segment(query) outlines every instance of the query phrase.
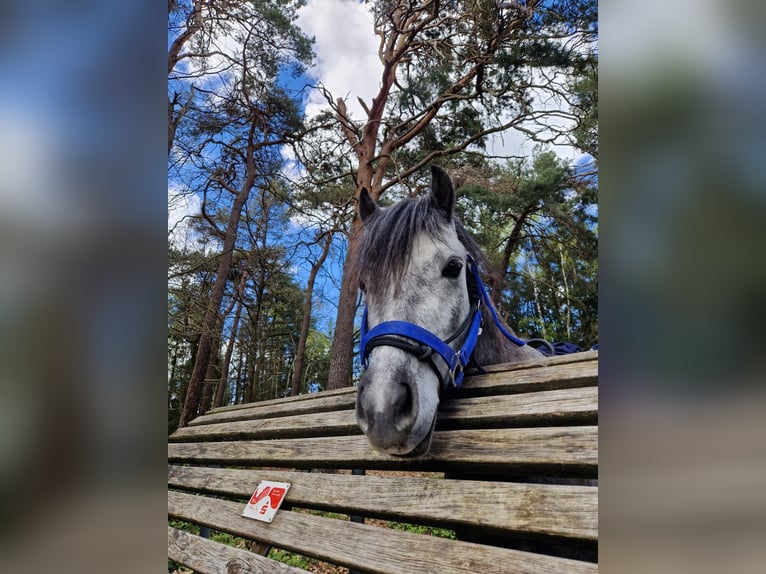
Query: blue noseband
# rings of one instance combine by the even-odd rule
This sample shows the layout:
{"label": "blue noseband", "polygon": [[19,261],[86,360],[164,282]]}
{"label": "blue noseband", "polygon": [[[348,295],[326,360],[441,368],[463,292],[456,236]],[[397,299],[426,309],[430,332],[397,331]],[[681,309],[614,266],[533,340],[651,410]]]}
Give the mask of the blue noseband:
{"label": "blue noseband", "polygon": [[[482,318],[481,307],[482,303],[490,310],[495,324],[504,336],[520,347],[526,342],[514,336],[502,325],[479,274],[478,266],[469,255],[467,259],[470,271],[469,280],[469,295],[471,299],[471,309],[467,317],[455,333],[444,341],[426,329],[405,321],[389,321],[381,323],[368,331],[367,305],[364,309],[361,327],[360,355],[363,368],[367,370],[372,349],[378,346],[394,346],[415,355],[420,361],[427,362],[439,379],[442,391],[458,388],[462,385],[465,369],[469,363],[482,329]],[[447,366],[449,378],[445,377],[434,361],[435,354],[441,357]],[[449,345],[467,330],[467,334],[461,348],[456,350]]]}

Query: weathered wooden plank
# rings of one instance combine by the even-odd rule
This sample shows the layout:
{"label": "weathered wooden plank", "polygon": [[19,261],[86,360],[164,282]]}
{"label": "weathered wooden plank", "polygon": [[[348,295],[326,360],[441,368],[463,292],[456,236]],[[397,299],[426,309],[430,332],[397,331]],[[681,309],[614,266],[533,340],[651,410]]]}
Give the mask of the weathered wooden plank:
{"label": "weathered wooden plank", "polygon": [[505,372],[557,365],[561,365],[596,360],[598,359],[598,350],[591,350],[582,352],[530,360],[514,363],[501,363],[493,365],[488,365],[483,367],[488,373],[499,372]]}
{"label": "weathered wooden plank", "polygon": [[168,557],[173,560],[202,574],[240,573],[257,574],[308,574],[306,570],[284,564],[245,550],[232,547],[185,532],[168,526]]}
{"label": "weathered wooden plank", "polygon": [[333,436],[345,434],[356,434],[361,432],[356,424],[352,402],[347,409],[314,413],[310,412],[285,416],[268,417],[262,412],[247,414],[240,410],[242,419],[231,422],[211,422],[207,424],[199,424],[179,429],[169,437],[169,441],[186,441],[193,440],[265,438],[288,438],[314,436]]}
{"label": "weathered wooden plank", "polygon": [[459,397],[444,401],[440,404],[437,428],[441,429],[490,427],[495,428],[527,426],[531,427],[585,424],[596,424],[598,414],[598,387],[591,386],[497,396]]}
{"label": "weathered wooden plank", "polygon": [[345,388],[322,391],[317,393],[310,393],[294,396],[289,396],[285,397],[234,405],[229,405],[212,409],[207,412],[209,414],[216,414],[256,406],[265,406],[277,404],[281,404],[299,402],[307,400],[313,400],[317,398],[329,397],[352,393],[356,390],[352,387],[343,387]]}
{"label": "weathered wooden plank", "polygon": [[458,391],[457,396],[477,396],[527,392],[559,389],[597,385],[598,377],[598,361],[582,361],[558,365],[554,364],[546,367],[494,372],[486,375],[476,375],[465,380],[462,389]]}
{"label": "weathered wooden plank", "polygon": [[[582,424],[593,424],[597,421],[598,391],[596,386],[493,397],[457,398],[445,401],[441,404],[436,429],[476,428],[485,427],[501,428],[525,426],[554,426]],[[347,434],[360,434],[353,409],[343,411],[295,415],[269,419],[259,419],[203,425],[197,425],[180,429],[171,436],[170,441],[182,441],[287,438],[322,436],[337,436]]]}
{"label": "weathered wooden plank", "polygon": [[219,495],[247,499],[261,480],[285,481],[292,484],[286,501],[297,506],[449,528],[462,526],[487,528],[501,533],[516,532],[597,541],[598,517],[598,487],[564,485],[530,484],[415,477],[356,476],[344,474],[323,474],[270,470],[251,470],[170,466],[168,476],[168,486]]}
{"label": "weathered wooden plank", "polygon": [[232,464],[254,466],[365,468],[419,470],[457,470],[461,468],[504,470],[527,470],[545,473],[575,473],[581,476],[595,477],[597,467],[598,428],[593,426],[543,428],[435,431],[429,454],[419,459],[410,459],[385,455],[372,451],[365,436],[350,436],[232,442],[172,443],[168,446],[169,462]]}
{"label": "weathered wooden plank", "polygon": [[[191,422],[190,425],[239,420],[246,418],[256,418],[256,414],[263,412],[263,416],[271,417],[302,413],[319,412],[341,408],[352,408],[356,390],[353,386],[346,388],[252,403],[222,407],[212,410]],[[530,377],[523,377],[514,384],[507,387],[507,391],[521,392],[525,390],[540,390],[569,387],[594,383],[594,377],[597,373],[597,351],[579,353],[516,363],[507,363],[488,366],[484,369],[489,373],[514,373],[542,368],[561,367],[553,370],[549,376],[538,385],[529,387]],[[490,393],[496,386],[497,378],[480,375],[466,377],[464,386],[468,389],[483,389]],[[593,362],[592,369],[584,371],[575,367],[567,370],[567,365],[576,365],[583,362]],[[547,379],[554,379],[560,374],[564,374],[557,387],[555,381]],[[585,373],[585,380],[579,380],[584,376],[577,373]],[[513,383],[514,379],[508,381]]]}
{"label": "weathered wooden plank", "polygon": [[326,561],[379,574],[441,574],[491,572],[499,574],[512,573],[538,574],[555,572],[570,573],[597,573],[597,565],[590,563],[464,542],[287,511],[280,511],[270,524],[248,519],[240,516],[244,504],[171,491],[168,495],[168,515],[174,518],[191,521],[236,535],[257,540]]}
{"label": "weathered wooden plank", "polygon": [[200,416],[190,422],[190,426],[204,425],[218,423],[245,420],[252,420],[260,418],[269,418],[334,411],[354,408],[357,388],[351,387],[342,390],[345,392],[328,395],[316,393],[313,398],[301,401],[290,401],[283,403],[250,403],[246,407]]}

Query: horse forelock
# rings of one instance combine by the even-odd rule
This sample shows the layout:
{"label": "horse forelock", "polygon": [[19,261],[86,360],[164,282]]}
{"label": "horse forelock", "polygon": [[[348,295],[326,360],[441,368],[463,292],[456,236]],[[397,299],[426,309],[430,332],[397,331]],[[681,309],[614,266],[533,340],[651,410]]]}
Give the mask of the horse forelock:
{"label": "horse forelock", "polygon": [[[367,293],[373,296],[382,295],[392,283],[396,291],[401,288],[401,280],[410,258],[414,241],[422,232],[437,242],[443,240],[443,234],[449,223],[443,211],[434,205],[427,196],[402,200],[389,207],[376,210],[365,222],[361,239],[360,254],[355,271],[357,279],[365,281]],[[482,251],[465,229],[457,217],[453,215],[452,219],[458,239],[469,254],[479,266],[482,276],[492,276],[491,267]]]}
{"label": "horse forelock", "polygon": [[423,234],[436,241],[440,240],[449,223],[443,211],[434,206],[427,196],[403,200],[389,207],[377,210],[365,220],[360,249],[360,255],[356,271],[358,279],[365,282],[366,291],[370,296],[383,295],[392,284],[395,295],[399,293],[402,277],[410,259],[413,245],[417,237]]}

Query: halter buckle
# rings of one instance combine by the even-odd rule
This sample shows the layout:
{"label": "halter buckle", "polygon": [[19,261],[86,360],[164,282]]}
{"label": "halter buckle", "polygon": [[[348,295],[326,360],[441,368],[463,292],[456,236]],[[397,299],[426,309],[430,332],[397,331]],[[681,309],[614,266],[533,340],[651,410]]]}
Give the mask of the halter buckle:
{"label": "halter buckle", "polygon": [[459,388],[460,384],[459,384],[458,379],[459,377],[461,382],[462,382],[463,367],[462,363],[458,360],[455,368],[449,371],[450,377],[450,382],[453,388]]}

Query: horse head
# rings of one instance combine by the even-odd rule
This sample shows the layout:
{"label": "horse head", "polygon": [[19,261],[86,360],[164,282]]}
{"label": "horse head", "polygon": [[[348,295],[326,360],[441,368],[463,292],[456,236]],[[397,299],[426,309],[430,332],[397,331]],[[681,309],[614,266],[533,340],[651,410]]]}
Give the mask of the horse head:
{"label": "horse head", "polygon": [[479,268],[488,265],[484,256],[455,216],[455,191],[449,176],[438,167],[432,167],[432,185],[428,197],[405,199],[387,208],[377,206],[366,190],[362,188],[359,201],[359,213],[363,221],[360,254],[357,271],[360,288],[365,292],[366,304],[362,322],[360,352],[364,370],[358,387],[355,418],[373,448],[386,454],[415,457],[428,453],[434,430],[438,405],[444,393],[460,386],[465,368],[471,360],[474,365],[513,362],[542,357],[540,353],[518,338],[496,311],[481,280]]}
{"label": "horse head", "polygon": [[[377,206],[366,191],[362,189],[359,211],[364,224],[359,269],[360,288],[365,292],[366,306],[363,329],[374,329],[378,325],[404,322],[426,330],[456,349],[463,343],[467,330],[458,331],[472,312],[466,277],[468,252],[458,236],[454,216],[455,194],[451,180],[444,171],[434,166],[430,196],[403,200],[387,209]],[[399,335],[390,335],[372,345],[365,360],[367,367],[358,386],[356,409],[357,422],[375,449],[388,454],[418,456],[428,451],[435,423],[443,381],[450,376],[449,367],[438,353],[425,361],[415,346]]]}

